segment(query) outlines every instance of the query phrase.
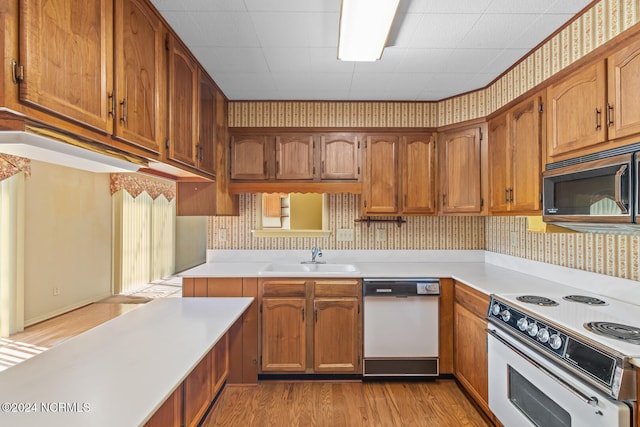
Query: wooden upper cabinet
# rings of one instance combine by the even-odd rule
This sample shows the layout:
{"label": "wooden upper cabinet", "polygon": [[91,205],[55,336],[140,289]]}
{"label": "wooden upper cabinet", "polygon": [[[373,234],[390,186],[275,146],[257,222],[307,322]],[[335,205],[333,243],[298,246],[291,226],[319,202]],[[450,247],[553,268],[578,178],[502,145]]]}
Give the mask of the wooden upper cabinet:
{"label": "wooden upper cabinet", "polygon": [[214,82],[204,71],[200,70],[199,75],[199,93],[198,116],[198,132],[196,150],[197,168],[212,175],[216,174],[216,117],[217,91]]}
{"label": "wooden upper cabinet", "polygon": [[548,134],[547,151],[548,163],[564,158],[575,157],[577,150],[595,147],[606,140],[606,78],[605,61],[601,60],[581,68],[560,82],[549,86],[547,90],[548,108],[547,130]]}
{"label": "wooden upper cabinet", "polygon": [[435,214],[436,208],[435,165],[435,148],[436,142],[434,134],[404,135],[401,141],[400,170],[402,175],[401,204],[403,213],[412,214]]}
{"label": "wooden upper cabinet", "polygon": [[110,96],[113,90],[112,49],[113,31],[113,0],[86,1],[82,0],[21,0],[20,5],[20,61],[24,68],[24,79],[20,85],[20,100],[25,103],[89,126],[105,133],[111,133],[112,120]]}
{"label": "wooden upper cabinet", "polygon": [[511,147],[509,135],[507,112],[491,120],[488,124],[488,141],[489,159],[491,166],[489,169],[489,208],[491,212],[505,212],[509,210],[511,175],[512,162],[511,155]]}
{"label": "wooden upper cabinet", "polygon": [[482,183],[482,158],[481,129],[478,125],[458,130],[453,130],[442,133],[438,142],[439,160],[439,169],[440,197],[439,204],[441,213],[448,214],[454,213],[479,214],[483,212]]}
{"label": "wooden upper cabinet", "polygon": [[115,36],[114,41],[116,118],[114,122],[114,136],[151,152],[159,153],[163,144],[165,120],[165,116],[162,112],[166,97],[166,88],[165,32],[161,19],[145,0],[115,0]]}
{"label": "wooden upper cabinet", "polygon": [[640,104],[637,96],[640,89],[640,40],[637,40],[607,58],[608,69],[608,93],[607,120],[609,139],[625,137],[640,133]]}
{"label": "wooden upper cabinet", "polygon": [[399,210],[398,201],[398,183],[397,168],[399,145],[399,137],[395,135],[370,135],[365,138],[365,174],[363,185],[362,210],[363,214],[397,214]]}
{"label": "wooden upper cabinet", "polygon": [[272,143],[272,138],[264,135],[240,135],[231,137],[231,178],[241,180],[251,180],[255,181],[268,180],[270,176],[270,172],[268,168]]}
{"label": "wooden upper cabinet", "polygon": [[283,135],[275,137],[276,158],[275,167],[275,178],[278,180],[309,180],[313,179],[315,174],[314,163],[314,139],[313,135]]}
{"label": "wooden upper cabinet", "polygon": [[543,121],[542,102],[542,94],[538,94],[522,102],[489,122],[488,131],[489,158],[492,166],[489,170],[489,181],[490,191],[489,208],[492,213],[506,212],[515,213],[534,213],[540,210],[542,159],[541,153],[542,145],[542,125]]}
{"label": "wooden upper cabinet", "polygon": [[321,154],[320,179],[354,180],[358,180],[360,176],[360,158],[359,154],[360,143],[358,135],[348,134],[328,134],[320,136],[320,148]]}
{"label": "wooden upper cabinet", "polygon": [[198,124],[198,105],[199,77],[197,63],[184,45],[174,37],[170,35],[169,40],[169,108],[168,112],[169,134],[167,145],[167,158],[192,166],[196,165],[196,151]]}

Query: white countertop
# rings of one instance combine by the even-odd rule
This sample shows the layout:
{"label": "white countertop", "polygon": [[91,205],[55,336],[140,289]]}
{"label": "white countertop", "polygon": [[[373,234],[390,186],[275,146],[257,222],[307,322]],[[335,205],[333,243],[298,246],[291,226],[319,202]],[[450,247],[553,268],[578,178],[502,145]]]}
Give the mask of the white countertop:
{"label": "white countertop", "polygon": [[[107,427],[143,425],[250,305],[254,298],[168,298],[155,300],[90,330],[0,373],[0,426],[103,426]],[[38,412],[8,413],[6,403],[29,404],[30,409]],[[43,412],[47,407],[57,409],[57,412]]]}

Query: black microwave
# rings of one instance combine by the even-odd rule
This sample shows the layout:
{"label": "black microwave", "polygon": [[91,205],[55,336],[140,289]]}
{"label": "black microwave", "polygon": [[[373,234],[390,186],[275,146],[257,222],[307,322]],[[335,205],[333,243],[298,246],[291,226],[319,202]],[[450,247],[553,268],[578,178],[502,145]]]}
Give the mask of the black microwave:
{"label": "black microwave", "polygon": [[559,166],[549,165],[543,173],[543,220],[561,225],[581,231],[595,231],[612,232],[625,231],[640,232],[638,197],[640,160],[640,152],[620,154],[586,161],[578,159]]}

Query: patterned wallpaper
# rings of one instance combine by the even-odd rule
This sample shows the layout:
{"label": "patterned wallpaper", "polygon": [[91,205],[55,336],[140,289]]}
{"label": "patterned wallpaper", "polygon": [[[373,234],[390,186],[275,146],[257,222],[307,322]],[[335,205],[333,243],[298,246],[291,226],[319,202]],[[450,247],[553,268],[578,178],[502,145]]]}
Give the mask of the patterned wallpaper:
{"label": "patterned wallpaper", "polygon": [[[240,217],[209,217],[207,247],[211,249],[307,249],[314,246],[320,246],[324,249],[378,249],[382,250],[401,249],[484,249],[485,245],[484,237],[485,221],[483,217],[402,217],[408,221],[400,227],[393,223],[373,223],[368,227],[366,223],[353,223],[360,215],[360,201],[358,195],[348,194],[328,194],[329,214],[329,229],[334,232],[327,238],[255,238],[251,231],[257,225],[257,195],[243,194],[240,197]],[[354,229],[354,242],[337,242],[335,235],[336,229]],[[375,238],[375,229],[386,229],[386,240],[378,243]],[[226,241],[220,241],[217,234],[220,229],[226,230]]]}
{"label": "patterned wallpaper", "polygon": [[7,154],[0,153],[0,181],[1,181],[10,177],[21,171],[25,171],[26,175],[29,176],[31,171],[31,160],[26,158],[19,157]]}
{"label": "patterned wallpaper", "polygon": [[229,101],[229,126],[234,127],[437,127],[486,116],[529,90],[640,21],[640,5],[638,0],[601,0],[571,24],[535,51],[491,86],[477,91],[437,102],[350,102],[240,101]]}
{"label": "patterned wallpaper", "polygon": [[[640,281],[640,236],[582,233],[532,233],[527,230],[527,217],[487,217],[486,222],[486,250],[552,264]],[[511,246],[511,233],[516,233],[517,245]]]}
{"label": "patterned wallpaper", "polygon": [[169,201],[174,200],[176,193],[176,186],[175,182],[151,177],[138,174],[114,173],[111,176],[110,188],[111,186],[111,195],[113,195],[122,189],[134,198],[138,197],[141,193],[146,191],[153,201],[162,194]]}

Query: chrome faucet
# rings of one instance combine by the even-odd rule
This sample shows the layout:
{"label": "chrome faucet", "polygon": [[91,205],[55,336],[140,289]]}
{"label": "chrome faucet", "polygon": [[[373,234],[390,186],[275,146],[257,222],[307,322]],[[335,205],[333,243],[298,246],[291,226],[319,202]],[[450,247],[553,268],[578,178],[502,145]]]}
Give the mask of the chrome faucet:
{"label": "chrome faucet", "polygon": [[311,250],[311,263],[321,263],[321,261],[316,261],[316,257],[323,257],[322,250],[320,247],[313,247]]}

